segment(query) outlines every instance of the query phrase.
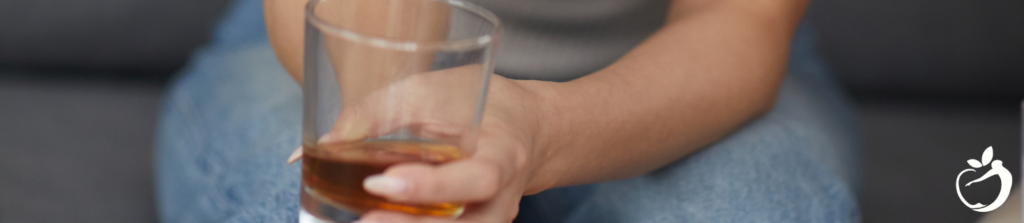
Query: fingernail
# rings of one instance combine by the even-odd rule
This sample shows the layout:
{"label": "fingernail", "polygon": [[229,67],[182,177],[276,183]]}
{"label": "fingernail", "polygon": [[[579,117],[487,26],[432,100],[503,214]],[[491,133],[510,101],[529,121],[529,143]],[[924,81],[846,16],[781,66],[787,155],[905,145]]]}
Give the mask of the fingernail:
{"label": "fingernail", "polygon": [[332,142],[334,137],[333,137],[331,133],[327,133],[318,139],[318,144],[322,144]]}
{"label": "fingernail", "polygon": [[363,185],[364,189],[371,192],[392,196],[400,196],[404,194],[408,187],[408,182],[404,179],[395,177],[380,175],[374,175],[365,179]]}
{"label": "fingernail", "polygon": [[298,160],[302,158],[303,153],[303,149],[301,146],[296,149],[293,152],[289,157],[287,161],[288,164],[291,164]]}
{"label": "fingernail", "polygon": [[353,141],[365,138],[369,131],[370,127],[370,122],[365,120],[359,119],[355,119],[345,123],[342,129],[340,141]]}

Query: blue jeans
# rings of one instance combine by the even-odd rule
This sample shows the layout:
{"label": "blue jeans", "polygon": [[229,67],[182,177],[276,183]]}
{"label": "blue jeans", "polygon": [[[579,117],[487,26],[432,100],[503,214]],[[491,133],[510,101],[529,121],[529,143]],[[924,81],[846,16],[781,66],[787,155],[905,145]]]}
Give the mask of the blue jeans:
{"label": "blue jeans", "polygon": [[[829,77],[823,62],[814,54],[812,32],[802,28],[794,44],[787,77],[774,109],[720,141],[658,170],[625,180],[551,190],[524,198],[518,222],[836,222],[859,222],[859,216],[854,193],[857,182],[857,146],[851,115],[837,86]],[[286,165],[285,160],[300,141],[301,96],[299,87],[280,65],[266,39],[260,0],[237,1],[219,26],[210,45],[197,52],[169,88],[163,107],[155,154],[159,213],[163,222],[295,222],[297,218],[300,165]]]}

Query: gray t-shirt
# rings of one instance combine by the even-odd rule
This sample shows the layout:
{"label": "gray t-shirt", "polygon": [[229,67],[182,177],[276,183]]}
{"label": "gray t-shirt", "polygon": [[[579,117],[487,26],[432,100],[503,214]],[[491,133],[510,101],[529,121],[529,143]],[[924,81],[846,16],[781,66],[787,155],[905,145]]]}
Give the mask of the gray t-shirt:
{"label": "gray t-shirt", "polygon": [[500,43],[496,73],[515,79],[531,79],[555,81],[568,81],[583,76],[601,69],[614,62],[649,36],[663,25],[669,4],[669,0],[469,0],[495,13],[505,25],[505,33]]}

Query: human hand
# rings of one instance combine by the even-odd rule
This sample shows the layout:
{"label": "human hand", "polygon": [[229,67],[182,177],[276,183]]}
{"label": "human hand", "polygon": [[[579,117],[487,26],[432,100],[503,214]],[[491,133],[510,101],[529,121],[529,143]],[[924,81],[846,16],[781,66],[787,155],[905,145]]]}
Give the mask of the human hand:
{"label": "human hand", "polygon": [[[538,131],[542,113],[538,106],[540,99],[534,91],[541,82],[531,81],[514,81],[492,74],[488,98],[475,149],[466,158],[435,166],[421,163],[405,163],[392,166],[382,174],[369,177],[364,182],[364,188],[370,193],[398,203],[467,203],[466,211],[458,220],[424,216],[416,216],[394,211],[374,210],[364,214],[359,222],[369,223],[423,222],[428,223],[455,222],[511,222],[518,213],[518,206],[521,196],[540,192],[546,184],[530,181],[542,158],[536,148]],[[371,94],[365,102],[346,106],[333,131],[321,138],[322,144],[337,141],[353,141],[386,133],[402,126],[416,126],[416,131],[444,141],[447,135],[460,136],[460,129],[444,125],[454,121],[447,118],[465,115],[440,112],[444,107],[459,106],[449,104],[467,100],[443,100],[460,95],[445,95],[451,91],[444,89],[454,85],[438,83],[444,81],[459,81],[453,75],[460,75],[458,68],[445,71],[445,78],[432,74],[416,75],[399,82],[392,90],[411,91],[393,95],[407,95],[414,98],[405,98],[398,100],[408,104],[397,106],[407,110],[394,112],[396,106],[391,105],[384,111],[385,106]],[[415,114],[396,119],[388,112]]]}

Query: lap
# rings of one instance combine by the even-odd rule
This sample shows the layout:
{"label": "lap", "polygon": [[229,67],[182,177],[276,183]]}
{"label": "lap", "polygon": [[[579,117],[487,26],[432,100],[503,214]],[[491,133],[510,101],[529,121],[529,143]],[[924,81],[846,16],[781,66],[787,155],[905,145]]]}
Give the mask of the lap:
{"label": "lap", "polygon": [[157,140],[156,165],[159,208],[163,222],[293,222],[297,217],[299,179],[300,169],[299,165],[286,165],[285,160],[293,149],[299,145],[301,109],[301,94],[298,86],[278,63],[271,48],[265,43],[210,47],[199,53],[170,88],[166,95]]}
{"label": "lap", "polygon": [[595,185],[591,197],[583,202],[569,217],[569,222],[825,222],[856,222],[859,216],[856,205],[851,172],[853,144],[839,137],[832,126],[804,102],[799,87],[790,81],[785,88],[775,109],[732,135],[703,150],[660,169],[638,177]]}

